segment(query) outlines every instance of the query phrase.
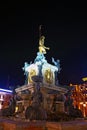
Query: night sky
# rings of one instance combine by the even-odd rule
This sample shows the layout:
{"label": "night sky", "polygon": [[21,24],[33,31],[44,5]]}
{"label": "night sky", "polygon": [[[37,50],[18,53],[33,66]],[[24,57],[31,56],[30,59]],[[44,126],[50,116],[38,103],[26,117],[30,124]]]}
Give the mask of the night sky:
{"label": "night sky", "polygon": [[22,85],[24,84],[24,80],[25,78],[24,73],[22,69],[26,60],[29,64],[31,60],[33,62],[36,57],[36,55],[38,51],[39,29],[39,25],[42,25],[42,33],[45,37],[45,46],[51,47],[49,48],[51,49],[47,51],[46,58],[50,64],[51,62],[51,58],[54,57],[56,61],[58,59],[60,60],[60,64],[62,69],[58,76],[59,80],[59,83],[63,85],[69,85],[70,83],[74,84],[78,84],[82,83],[82,78],[87,76],[87,9],[83,6],[69,6],[61,3],[59,4],[55,4],[51,5],[44,3],[44,5],[40,4],[39,5],[37,4],[33,6],[29,5],[30,6],[24,6],[22,3],[22,7],[18,5],[10,7],[8,5],[4,6],[5,5],[0,5],[0,87],[6,88],[7,87],[13,85],[13,86]]}

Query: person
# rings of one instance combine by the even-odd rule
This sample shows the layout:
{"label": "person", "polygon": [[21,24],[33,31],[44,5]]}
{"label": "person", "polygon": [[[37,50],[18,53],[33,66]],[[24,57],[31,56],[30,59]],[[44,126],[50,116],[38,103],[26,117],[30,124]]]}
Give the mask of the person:
{"label": "person", "polygon": [[50,50],[49,49],[49,47],[44,46],[44,41],[45,37],[43,36],[41,36],[39,40],[39,52],[45,54],[46,54],[46,49]]}

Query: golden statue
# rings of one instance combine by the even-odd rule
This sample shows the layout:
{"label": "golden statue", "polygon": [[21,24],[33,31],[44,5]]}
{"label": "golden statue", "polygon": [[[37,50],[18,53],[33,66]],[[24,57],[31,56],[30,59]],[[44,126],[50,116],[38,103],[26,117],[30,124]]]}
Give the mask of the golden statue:
{"label": "golden statue", "polygon": [[45,72],[45,79],[47,83],[52,83],[53,81],[53,72],[52,74],[51,69],[47,69]]}
{"label": "golden statue", "polygon": [[44,41],[45,37],[43,36],[41,36],[39,40],[39,52],[45,54],[46,54],[46,49],[49,50],[51,48],[44,46]]}
{"label": "golden statue", "polygon": [[30,70],[28,80],[31,84],[33,81],[32,80],[32,76],[36,75],[36,73],[35,69],[31,69],[31,72]]}

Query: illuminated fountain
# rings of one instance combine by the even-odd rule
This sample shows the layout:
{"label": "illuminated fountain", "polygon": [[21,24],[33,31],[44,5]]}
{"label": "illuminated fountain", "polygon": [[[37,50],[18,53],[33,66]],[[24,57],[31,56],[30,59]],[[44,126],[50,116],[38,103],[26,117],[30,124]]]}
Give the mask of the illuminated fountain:
{"label": "illuminated fountain", "polygon": [[[38,119],[46,119],[46,111],[57,111],[64,112],[64,95],[67,91],[67,89],[59,84],[58,77],[58,73],[59,73],[61,69],[60,65],[60,61],[59,59],[55,60],[52,56],[52,64],[48,63],[45,56],[47,52],[50,48],[45,46],[44,43],[45,38],[42,34],[39,39],[39,45],[37,55],[34,61],[35,62],[29,62],[31,63],[26,62],[25,61],[24,66],[22,69],[26,78],[25,80],[25,84],[24,85],[17,88],[15,90],[18,95],[22,97],[22,99],[21,101],[17,101],[17,106],[21,105],[24,106],[25,112],[25,117],[29,119],[30,118],[32,119],[33,117],[33,115],[30,117],[30,115],[32,114],[28,114],[26,113],[30,113],[32,107],[32,111],[33,109],[35,114],[36,109],[35,111],[36,108],[38,112],[42,113],[43,113],[41,117],[38,116],[39,117]],[[36,117],[33,118],[37,120],[37,115]],[[28,98],[26,99],[26,94]],[[41,115],[39,113],[37,114]],[[40,100],[39,98],[40,95]],[[55,109],[54,107],[55,105]]]}

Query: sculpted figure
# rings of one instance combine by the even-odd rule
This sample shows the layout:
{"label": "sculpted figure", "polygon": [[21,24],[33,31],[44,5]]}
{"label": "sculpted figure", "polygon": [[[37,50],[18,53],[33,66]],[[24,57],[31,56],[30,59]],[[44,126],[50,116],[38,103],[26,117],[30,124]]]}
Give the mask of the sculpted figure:
{"label": "sculpted figure", "polygon": [[58,72],[60,72],[61,68],[60,67],[60,60],[58,59],[57,58],[56,62],[52,56],[52,61],[57,68],[58,68]]}
{"label": "sculpted figure", "polygon": [[46,54],[46,49],[49,50],[51,48],[44,46],[44,42],[45,38],[44,36],[41,36],[39,40],[39,52],[45,54]]}

